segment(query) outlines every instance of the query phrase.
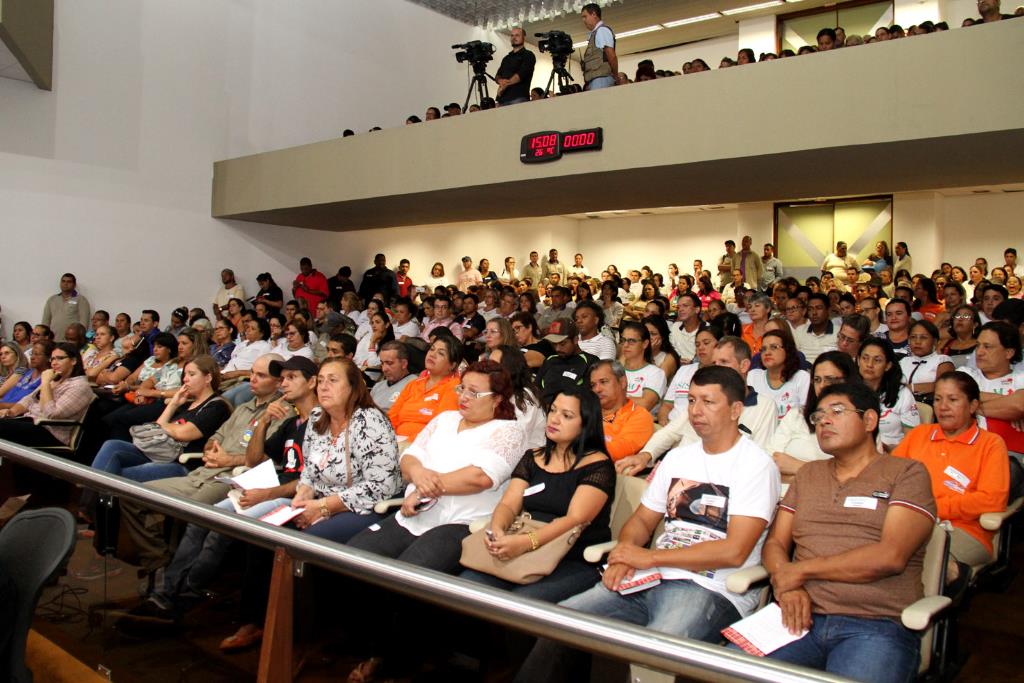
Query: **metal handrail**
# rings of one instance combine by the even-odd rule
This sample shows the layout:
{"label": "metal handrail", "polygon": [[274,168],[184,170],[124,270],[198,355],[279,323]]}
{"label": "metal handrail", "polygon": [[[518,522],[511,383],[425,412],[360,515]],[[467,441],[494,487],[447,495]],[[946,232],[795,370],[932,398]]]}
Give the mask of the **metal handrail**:
{"label": "metal handrail", "polygon": [[757,659],[717,646],[681,638],[607,618],[590,615],[478,584],[472,584],[451,576],[272,525],[188,499],[179,498],[141,484],[4,440],[0,440],[0,456],[65,480],[105,493],[119,496],[180,519],[271,549],[284,548],[292,557],[429,602],[583,649],[673,674],[714,681],[814,682],[840,683],[848,679],[768,659]]}

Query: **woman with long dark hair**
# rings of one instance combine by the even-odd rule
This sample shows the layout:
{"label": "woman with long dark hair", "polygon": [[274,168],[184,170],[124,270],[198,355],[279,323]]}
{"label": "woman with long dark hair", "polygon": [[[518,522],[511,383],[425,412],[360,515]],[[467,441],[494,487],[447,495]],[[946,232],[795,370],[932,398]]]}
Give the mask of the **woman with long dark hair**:
{"label": "woman with long dark hair", "polygon": [[537,448],[543,445],[545,437],[545,415],[540,396],[540,392],[534,381],[533,374],[528,366],[521,350],[514,346],[505,345],[497,348],[497,361],[509,373],[513,386],[512,402],[515,408],[515,416],[524,433],[524,444],[526,448]]}
{"label": "woman with long dark hair", "polygon": [[792,336],[779,330],[770,330],[764,334],[760,353],[763,369],[750,370],[747,377],[747,383],[759,393],[769,397],[775,401],[780,421],[791,411],[799,411],[804,405],[811,383],[811,377],[807,371],[800,369],[800,358]]}
{"label": "woman with long dark hair", "polygon": [[920,418],[913,395],[904,385],[902,372],[899,361],[890,344],[879,338],[869,338],[862,344],[858,357],[858,367],[864,383],[878,394],[882,411],[878,425],[880,443],[887,452],[892,450],[912,428],[920,424]]}
{"label": "woman with long dark hair", "polygon": [[[555,603],[591,587],[599,579],[595,567],[584,560],[582,554],[586,546],[610,540],[609,520],[615,485],[615,469],[605,447],[600,404],[596,396],[587,388],[569,387],[557,394],[547,414],[546,438],[542,447],[527,450],[514,471],[509,485],[492,514],[489,526],[488,552],[500,561],[507,561],[552,542],[574,527],[583,529],[573,547],[551,574],[532,584],[524,585],[515,584],[481,572],[467,570],[460,576],[469,580],[509,590],[521,595]],[[549,524],[533,534],[509,534],[508,530],[515,518],[525,512],[535,519]],[[530,489],[537,492],[526,495]]]}

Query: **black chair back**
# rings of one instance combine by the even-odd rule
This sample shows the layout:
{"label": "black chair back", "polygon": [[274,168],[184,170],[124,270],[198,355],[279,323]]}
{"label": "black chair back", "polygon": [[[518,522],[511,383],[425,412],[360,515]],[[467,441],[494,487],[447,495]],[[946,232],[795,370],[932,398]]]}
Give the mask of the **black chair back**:
{"label": "black chair back", "polygon": [[60,568],[64,567],[74,547],[76,533],[75,520],[67,510],[56,508],[45,508],[22,512],[10,520],[0,531],[0,590],[12,593],[11,598],[0,603],[0,618],[6,622],[1,628],[9,631],[8,647],[0,655],[0,679],[14,683],[31,683],[34,677],[25,664],[25,653],[27,637],[41,590]]}

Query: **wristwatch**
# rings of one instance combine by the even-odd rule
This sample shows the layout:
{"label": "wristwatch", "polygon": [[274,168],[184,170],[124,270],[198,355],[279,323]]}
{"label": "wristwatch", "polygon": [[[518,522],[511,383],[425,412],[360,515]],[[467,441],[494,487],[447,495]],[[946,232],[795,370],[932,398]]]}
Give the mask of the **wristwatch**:
{"label": "wristwatch", "polygon": [[321,518],[330,518],[330,512],[327,505],[326,501],[322,501],[319,507]]}

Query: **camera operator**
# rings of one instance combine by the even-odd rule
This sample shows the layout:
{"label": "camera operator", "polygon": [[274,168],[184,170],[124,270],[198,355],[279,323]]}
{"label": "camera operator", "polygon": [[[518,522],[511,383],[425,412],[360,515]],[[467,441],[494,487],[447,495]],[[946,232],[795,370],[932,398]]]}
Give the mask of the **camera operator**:
{"label": "camera operator", "polygon": [[581,9],[581,18],[585,26],[590,32],[586,49],[583,58],[585,89],[592,90],[614,86],[621,83],[615,46],[615,37],[613,31],[601,20],[601,7],[594,3],[588,3]]}
{"label": "camera operator", "polygon": [[525,48],[525,30],[520,27],[511,28],[510,37],[512,51],[504,57],[496,74],[496,80],[498,87],[496,98],[499,106],[503,106],[530,101],[530,87],[537,58],[533,52]]}

